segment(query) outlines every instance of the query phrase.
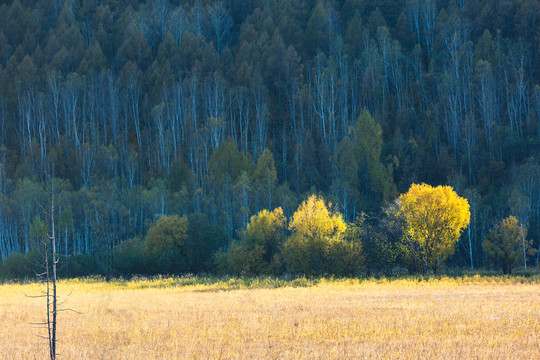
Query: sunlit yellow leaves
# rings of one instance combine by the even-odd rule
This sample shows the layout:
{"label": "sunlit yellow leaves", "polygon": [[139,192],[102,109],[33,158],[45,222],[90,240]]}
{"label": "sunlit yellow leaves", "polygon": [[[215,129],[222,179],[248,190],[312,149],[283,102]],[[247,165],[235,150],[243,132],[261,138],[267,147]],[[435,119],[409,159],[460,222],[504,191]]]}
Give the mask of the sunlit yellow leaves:
{"label": "sunlit yellow leaves", "polygon": [[323,199],[316,196],[317,195],[313,195],[303,202],[294,214],[290,224],[289,229],[298,234],[312,238],[317,236],[320,237],[331,236],[338,232],[343,232],[347,228],[341,214],[337,213],[332,213],[327,207]]}
{"label": "sunlit yellow leaves", "polygon": [[264,209],[257,214],[251,217],[250,221],[247,225],[247,232],[254,237],[257,233],[261,232],[265,234],[272,234],[278,231],[286,226],[286,219],[284,215],[281,207],[275,209],[271,212],[268,210]]}
{"label": "sunlit yellow leaves", "polygon": [[469,224],[470,218],[469,204],[466,199],[461,197],[449,186],[439,186],[435,187],[425,184],[413,184],[407,193],[403,194],[399,197],[400,208],[399,213],[405,217],[407,226],[406,232],[412,241],[418,243],[426,266],[436,270],[452,251],[462,231]]}
{"label": "sunlit yellow leaves", "polygon": [[289,270],[294,272],[307,273],[322,273],[331,271],[332,256],[335,252],[333,251],[338,244],[343,241],[343,234],[346,229],[346,224],[343,219],[341,214],[332,212],[326,205],[323,199],[313,195],[300,205],[290,221],[289,228],[293,233],[284,244],[284,258]]}

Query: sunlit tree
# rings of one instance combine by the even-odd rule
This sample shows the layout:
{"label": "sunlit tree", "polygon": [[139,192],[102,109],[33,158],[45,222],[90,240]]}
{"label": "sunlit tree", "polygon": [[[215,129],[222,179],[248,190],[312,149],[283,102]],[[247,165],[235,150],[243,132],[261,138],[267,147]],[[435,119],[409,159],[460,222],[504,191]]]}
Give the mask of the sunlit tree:
{"label": "sunlit tree", "polygon": [[413,184],[407,193],[402,194],[399,198],[400,206],[399,212],[406,220],[406,233],[410,240],[419,246],[421,256],[425,267],[436,271],[453,251],[462,231],[469,224],[470,218],[469,204],[466,199],[461,197],[449,186],[439,186],[435,187],[425,184]]}
{"label": "sunlit tree", "polygon": [[289,228],[293,233],[287,240],[284,245],[284,257],[289,270],[294,272],[307,273],[321,273],[330,272],[330,257],[336,244],[341,241],[346,228],[346,224],[343,219],[341,214],[332,211],[331,206],[326,205],[324,199],[315,195],[312,195],[300,205],[290,221]]}

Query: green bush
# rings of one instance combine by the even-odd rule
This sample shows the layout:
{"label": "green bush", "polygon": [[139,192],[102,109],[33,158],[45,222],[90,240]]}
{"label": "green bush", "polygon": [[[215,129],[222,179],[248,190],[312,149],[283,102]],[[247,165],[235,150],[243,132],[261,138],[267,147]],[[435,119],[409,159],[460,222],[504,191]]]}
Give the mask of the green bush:
{"label": "green bush", "polygon": [[5,280],[12,279],[16,279],[35,278],[37,274],[43,272],[44,260],[40,258],[39,254],[35,251],[32,251],[25,254],[22,254],[18,252],[14,252],[9,255],[3,260],[3,264],[0,268],[0,278]]}
{"label": "green bush", "polygon": [[361,240],[361,230],[353,222],[352,224],[348,224],[342,240],[335,243],[329,248],[329,273],[340,276],[357,275],[365,271],[365,259]]}
{"label": "green bush", "polygon": [[187,235],[184,241],[185,254],[188,270],[192,273],[196,273],[211,272],[215,270],[215,265],[213,256],[216,251],[226,245],[229,239],[225,230],[221,227],[213,224],[204,214],[199,213],[195,213],[188,216],[188,222]]}
{"label": "green bush", "polygon": [[509,216],[498,223],[485,237],[482,244],[484,250],[490,259],[498,266],[502,268],[505,275],[511,273],[513,267],[522,264],[524,260],[524,250],[527,255],[533,255],[536,251],[532,246],[532,241],[526,239],[527,233],[526,227],[520,225],[518,219],[513,216]]}
{"label": "green bush", "polygon": [[188,264],[186,260],[185,243],[187,237],[188,221],[187,216],[179,217],[178,215],[166,216],[164,215],[159,218],[156,223],[151,226],[145,238],[145,245],[144,254],[148,260],[148,271],[153,274],[162,273],[176,274],[188,272]]}
{"label": "green bush", "polygon": [[115,275],[124,275],[145,274],[147,271],[147,259],[144,254],[144,244],[140,237],[135,237],[125,241],[116,247],[113,253],[113,267]]}
{"label": "green bush", "polygon": [[79,254],[74,255],[69,257],[69,277],[80,277],[101,274],[104,272],[103,267],[95,256]]}

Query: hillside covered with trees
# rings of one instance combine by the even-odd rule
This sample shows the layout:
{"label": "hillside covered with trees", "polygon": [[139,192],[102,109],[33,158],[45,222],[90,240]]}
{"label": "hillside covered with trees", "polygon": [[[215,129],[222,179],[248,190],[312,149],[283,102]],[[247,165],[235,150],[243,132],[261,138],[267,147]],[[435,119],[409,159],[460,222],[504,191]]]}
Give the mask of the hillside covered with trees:
{"label": "hillside covered with trees", "polygon": [[[533,0],[348,0],[342,1],[258,0],[198,1],[187,0],[6,0],[0,6],[0,259],[13,265],[36,249],[49,221],[43,209],[48,207],[52,177],[56,194],[57,234],[65,275],[83,273],[90,267],[102,272],[137,273],[133,259],[145,253],[149,272],[245,271],[233,258],[245,259],[241,245],[262,240],[270,254],[279,253],[271,247],[280,241],[279,267],[270,256],[247,270],[256,273],[288,270],[309,273],[313,266],[289,261],[296,248],[284,246],[294,234],[293,214],[309,196],[316,193],[332,203],[331,213],[354,226],[336,225],[346,239],[344,246],[364,260],[362,266],[342,260],[355,268],[336,271],[346,273],[367,267],[368,271],[410,266],[402,248],[403,225],[389,215],[399,195],[408,191],[412,183],[450,186],[470,204],[470,222],[450,257],[450,265],[474,268],[495,266],[492,241],[499,227],[519,223],[523,249],[528,240],[531,251],[524,255],[529,266],[538,266],[540,243],[540,2]],[[185,264],[154,257],[150,237],[159,247],[168,241],[191,242],[191,255],[182,254]],[[260,216],[267,224],[284,223],[268,242],[252,225]],[[168,221],[178,238],[162,237],[156,229]]]}

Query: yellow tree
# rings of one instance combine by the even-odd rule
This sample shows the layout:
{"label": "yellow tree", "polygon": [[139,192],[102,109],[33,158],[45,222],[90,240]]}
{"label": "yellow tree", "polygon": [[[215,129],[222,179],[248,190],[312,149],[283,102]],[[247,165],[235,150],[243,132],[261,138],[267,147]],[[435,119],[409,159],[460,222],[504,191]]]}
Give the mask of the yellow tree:
{"label": "yellow tree", "polygon": [[341,214],[333,212],[328,208],[322,198],[312,195],[300,205],[290,221],[289,228],[293,233],[287,240],[284,245],[284,257],[290,271],[304,273],[319,273],[331,271],[329,268],[332,259],[330,258],[336,245],[342,241],[343,234],[347,228]]}
{"label": "yellow tree", "polygon": [[242,233],[241,237],[239,241],[234,241],[226,253],[218,253],[217,258],[218,266],[222,271],[235,273],[262,274],[277,274],[281,269],[281,264],[279,256],[285,236],[286,226],[286,219],[281,208],[277,208],[272,211],[264,209],[257,214],[251,217],[246,229]]}
{"label": "yellow tree", "polygon": [[417,243],[425,267],[430,268],[436,271],[453,251],[463,229],[468,226],[470,219],[469,205],[466,199],[461,197],[449,186],[439,186],[435,187],[425,184],[413,184],[407,193],[403,194],[399,197],[399,213],[406,219],[406,233],[411,241]]}

